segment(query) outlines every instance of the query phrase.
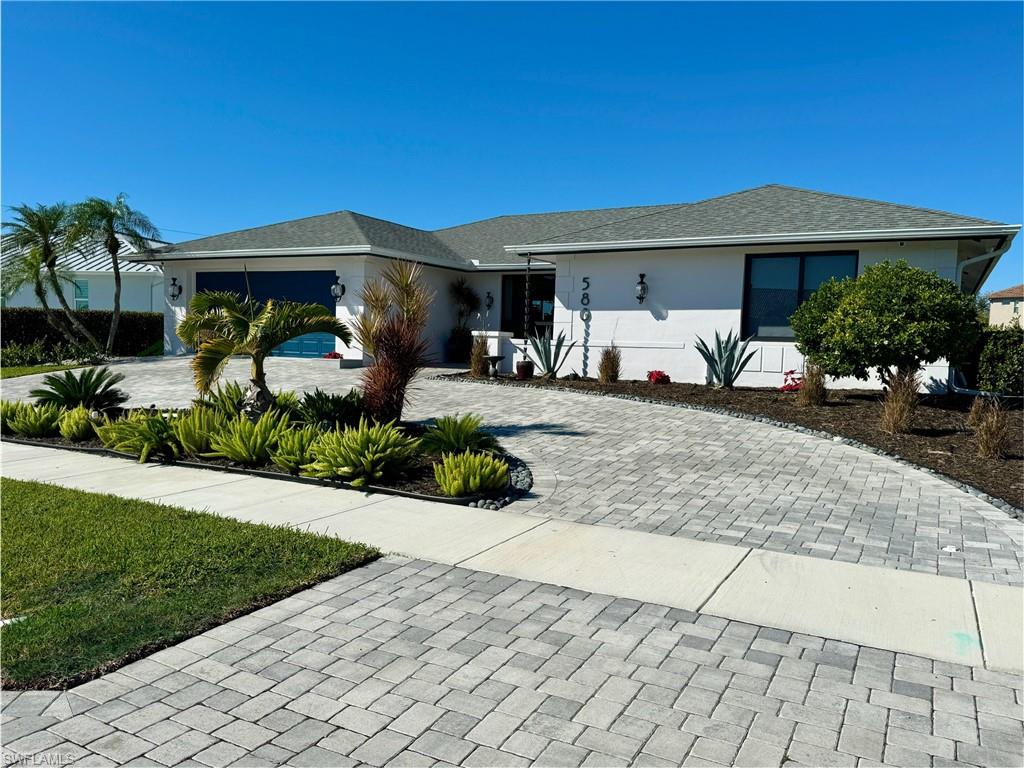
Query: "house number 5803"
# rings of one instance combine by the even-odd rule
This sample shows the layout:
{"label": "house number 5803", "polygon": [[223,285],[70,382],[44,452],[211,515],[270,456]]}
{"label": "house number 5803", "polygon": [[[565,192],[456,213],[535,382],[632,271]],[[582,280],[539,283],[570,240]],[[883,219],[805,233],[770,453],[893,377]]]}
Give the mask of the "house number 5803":
{"label": "house number 5803", "polygon": [[582,292],[580,301],[581,305],[585,307],[589,306],[590,300],[589,294],[590,282],[590,278],[586,276],[582,278]]}

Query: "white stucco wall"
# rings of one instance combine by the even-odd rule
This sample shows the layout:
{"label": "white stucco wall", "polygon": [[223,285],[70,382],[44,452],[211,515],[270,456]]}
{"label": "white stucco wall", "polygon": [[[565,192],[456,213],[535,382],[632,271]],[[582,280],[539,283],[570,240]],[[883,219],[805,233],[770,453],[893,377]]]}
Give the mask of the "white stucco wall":
{"label": "white stucco wall", "polygon": [[[122,272],[121,307],[123,311],[163,311],[162,289],[162,276],[157,273],[132,273]],[[76,272],[71,274],[72,279],[87,282],[89,294],[89,309],[108,310],[113,309],[114,280],[112,273]],[[13,307],[39,307],[38,302],[32,289],[25,286],[4,301],[4,306]],[[73,286],[66,284],[62,286],[64,295],[70,306],[74,307],[74,291]],[[48,290],[48,303],[54,307],[58,306],[57,298]]]}
{"label": "white stucco wall", "polygon": [[[913,266],[932,270],[949,279],[956,279],[956,242],[927,242],[851,244],[833,248],[815,246],[685,249],[624,253],[599,253],[558,256],[557,266],[554,334],[564,329],[568,338],[577,342],[563,371],[595,376],[600,352],[613,341],[621,349],[623,379],[644,379],[649,370],[665,370],[674,381],[702,383],[706,380],[706,365],[694,346],[698,335],[710,343],[716,333],[740,332],[746,254],[790,252],[859,251],[858,270],[886,259],[905,259]],[[803,360],[792,341],[754,341],[748,349],[758,351],[738,381],[741,386],[781,386],[785,370],[802,370]],[[941,362],[925,368],[924,383],[946,381],[949,367]],[[584,278],[589,278],[591,320],[587,329],[580,317]],[[640,272],[645,272],[650,294],[642,306],[633,296]],[[878,385],[850,379],[836,382],[837,386],[865,387]],[[584,350],[588,359],[584,367]]]}
{"label": "white stucco wall", "polygon": [[993,299],[990,301],[989,314],[989,324],[994,326],[1007,325],[1022,325],[1022,308],[1024,308],[1024,300],[1020,299]]}

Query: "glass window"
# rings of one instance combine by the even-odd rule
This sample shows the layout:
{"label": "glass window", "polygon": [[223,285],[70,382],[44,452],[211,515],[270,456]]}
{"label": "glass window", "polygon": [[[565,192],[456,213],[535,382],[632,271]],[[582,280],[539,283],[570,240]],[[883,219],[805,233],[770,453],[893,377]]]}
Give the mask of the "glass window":
{"label": "glass window", "polygon": [[833,278],[839,279],[855,276],[857,267],[857,254],[853,252],[819,253],[748,256],[747,280],[743,313],[743,337],[790,339],[794,337],[789,318],[801,302],[805,300],[822,284]]}
{"label": "glass window", "polygon": [[[514,338],[524,338],[526,278],[523,274],[502,276],[501,331],[513,332]],[[553,321],[555,280],[553,275],[533,273],[530,276],[530,333],[550,334]]]}
{"label": "glass window", "polygon": [[89,310],[89,288],[88,281],[80,280],[74,280],[74,298],[76,310]]}

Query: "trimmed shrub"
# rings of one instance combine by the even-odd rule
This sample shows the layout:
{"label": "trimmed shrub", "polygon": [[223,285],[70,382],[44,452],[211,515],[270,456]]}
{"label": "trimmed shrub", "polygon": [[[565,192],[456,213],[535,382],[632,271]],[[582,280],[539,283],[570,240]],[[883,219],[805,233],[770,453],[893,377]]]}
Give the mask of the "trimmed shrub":
{"label": "trimmed shrub", "polygon": [[61,436],[68,440],[75,442],[86,440],[94,434],[90,417],[90,411],[82,405],[66,412],[60,417],[58,425]]}
{"label": "trimmed shrub", "polygon": [[210,451],[203,455],[213,458],[224,458],[244,466],[256,466],[268,463],[272,452],[288,426],[287,417],[273,410],[264,413],[257,421],[253,422],[242,412],[211,437],[210,442]]}
{"label": "trimmed shrub", "polygon": [[[66,345],[66,340],[62,334],[48,324],[45,313],[41,308],[29,307],[5,307],[0,310],[0,322],[3,332],[2,344],[4,348],[12,344],[25,346],[35,341],[40,341],[45,348],[50,349],[57,345]],[[163,314],[156,312],[140,312],[122,311],[120,319],[114,354],[120,356],[135,356],[163,338]],[[112,316],[111,310],[81,310],[73,313],[97,339],[107,339]]]}
{"label": "trimmed shrub", "polygon": [[406,435],[394,426],[394,422],[370,425],[363,417],[357,427],[329,432],[322,435],[312,448],[314,460],[303,467],[303,474],[326,479],[342,478],[358,488],[400,475],[409,465],[419,449],[420,441]]}
{"label": "trimmed shrub", "polygon": [[80,405],[92,410],[105,410],[119,406],[128,399],[128,394],[114,386],[125,378],[123,374],[113,372],[107,367],[64,371],[46,375],[43,379],[44,387],[32,390],[28,393],[40,403],[50,403],[66,408],[73,408]]}
{"label": "trimmed shrub", "polygon": [[598,371],[598,381],[603,384],[615,383],[619,380],[621,371],[621,351],[612,343],[610,346],[603,349],[599,360]]}
{"label": "trimmed shrub", "polygon": [[307,426],[300,429],[289,429],[283,432],[276,446],[271,452],[271,459],[274,464],[292,474],[298,474],[303,466],[313,460],[311,449],[321,433],[315,426]]}
{"label": "trimmed shrub", "polygon": [[48,437],[57,436],[59,429],[58,424],[63,411],[59,406],[51,404],[32,405],[23,404],[10,419],[9,426],[17,434],[24,437]]}
{"label": "trimmed shrub", "polygon": [[431,454],[458,453],[471,450],[492,453],[500,451],[500,447],[495,437],[489,433],[481,429],[482,419],[474,414],[457,415],[440,417],[427,430],[421,439],[421,444],[424,451]]}
{"label": "trimmed shrub", "polygon": [[447,453],[443,455],[442,461],[434,464],[435,479],[445,495],[455,497],[503,489],[508,486],[509,472],[507,463],[488,454],[467,451],[462,453]]}
{"label": "trimmed shrub", "polygon": [[1004,394],[1024,395],[1024,329],[1017,326],[987,328],[983,333],[981,346],[978,358],[978,389]]}

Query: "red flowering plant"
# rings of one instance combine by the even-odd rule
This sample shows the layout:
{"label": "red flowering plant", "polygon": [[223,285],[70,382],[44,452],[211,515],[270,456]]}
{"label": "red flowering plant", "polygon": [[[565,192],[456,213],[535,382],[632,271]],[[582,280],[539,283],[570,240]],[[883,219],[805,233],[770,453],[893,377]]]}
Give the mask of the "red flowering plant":
{"label": "red flowering plant", "polygon": [[338,359],[342,359],[341,353],[335,351],[331,351],[323,355],[323,359],[331,359],[333,360]]}
{"label": "red flowering plant", "polygon": [[647,373],[647,379],[650,384],[667,384],[671,382],[669,375],[665,372],[661,370],[652,370]]}
{"label": "red flowering plant", "polygon": [[795,370],[784,371],[784,383],[779,389],[780,392],[786,393],[799,391],[803,384],[803,377],[798,374]]}

